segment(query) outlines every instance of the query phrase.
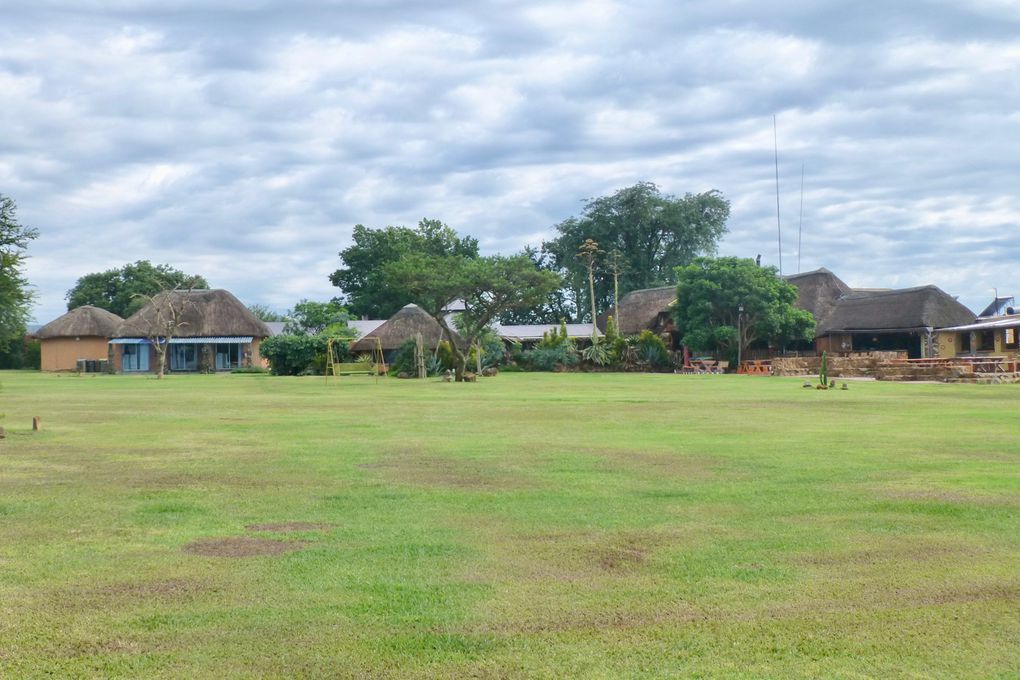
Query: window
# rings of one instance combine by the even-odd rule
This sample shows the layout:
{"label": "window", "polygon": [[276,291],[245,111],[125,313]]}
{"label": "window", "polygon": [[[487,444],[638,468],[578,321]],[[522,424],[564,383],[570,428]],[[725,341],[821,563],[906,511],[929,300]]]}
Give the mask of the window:
{"label": "window", "polygon": [[172,371],[193,371],[197,370],[197,346],[194,344],[175,344],[171,346],[171,354],[170,367]]}
{"label": "window", "polygon": [[216,345],[216,351],[215,366],[216,370],[228,370],[240,367],[240,359],[241,355],[239,343],[233,343],[225,344],[221,343]]}
{"label": "window", "polygon": [[126,372],[133,371],[140,371],[144,372],[149,370],[149,346],[146,344],[123,344],[122,363],[122,370]]}
{"label": "window", "polygon": [[1017,350],[1020,345],[1018,345],[1018,336],[1020,336],[1017,328],[1006,328],[1004,331],[1004,344],[1005,348]]}
{"label": "window", "polygon": [[978,351],[994,351],[995,347],[995,332],[992,330],[978,332]]}
{"label": "window", "polygon": [[957,333],[959,347],[958,351],[962,353],[971,351],[971,333],[967,331]]}

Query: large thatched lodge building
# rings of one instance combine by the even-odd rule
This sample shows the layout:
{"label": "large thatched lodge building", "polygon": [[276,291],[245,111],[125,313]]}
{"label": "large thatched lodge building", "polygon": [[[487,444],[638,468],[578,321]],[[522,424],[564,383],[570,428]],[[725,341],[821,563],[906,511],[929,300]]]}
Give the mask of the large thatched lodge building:
{"label": "large thatched lodge building", "polygon": [[[158,358],[153,342],[162,342],[169,335],[168,370],[175,372],[224,371],[246,366],[264,365],[258,348],[262,340],[273,332],[233,295],[226,290],[194,290],[190,291],[167,291],[154,296],[152,300],[120,325],[110,341],[113,370],[120,373],[156,371]],[[164,330],[169,322],[175,327],[171,333]]]}
{"label": "large thatched lodge building", "polygon": [[812,313],[816,321],[815,348],[818,353],[825,351],[832,353],[877,351],[905,351],[910,358],[932,357],[939,353],[935,338],[937,329],[973,322],[974,313],[938,287],[931,285],[902,289],[853,289],[828,270],[824,268],[784,278],[798,288],[798,306]]}
{"label": "large thatched lodge building", "polygon": [[[942,290],[933,285],[897,290],[852,288],[827,269],[821,269],[783,277],[798,289],[797,306],[812,313],[816,322],[815,339],[808,351],[838,353],[889,351],[905,352],[911,358],[930,357],[939,354],[938,329],[972,323],[975,319],[974,313]],[[613,315],[622,334],[635,335],[647,329],[659,334],[671,349],[679,349],[681,330],[674,325],[673,312],[678,303],[675,286],[668,286],[632,291],[620,298],[619,306],[599,316],[599,326],[604,330],[609,315]]]}

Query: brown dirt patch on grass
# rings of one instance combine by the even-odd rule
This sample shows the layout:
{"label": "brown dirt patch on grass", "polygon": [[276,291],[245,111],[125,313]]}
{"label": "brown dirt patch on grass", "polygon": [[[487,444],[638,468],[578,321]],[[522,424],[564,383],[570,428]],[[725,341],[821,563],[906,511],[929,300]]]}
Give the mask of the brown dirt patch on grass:
{"label": "brown dirt patch on grass", "polygon": [[931,562],[972,558],[982,554],[980,550],[972,546],[954,545],[924,541],[910,541],[904,540],[898,543],[852,551],[835,553],[829,552],[803,557],[803,563],[815,566],[869,566],[892,562]]}
{"label": "brown dirt patch on grass", "polygon": [[978,602],[996,602],[1020,604],[1020,581],[1014,582],[959,585],[934,585],[930,588],[916,589],[898,589],[888,595],[890,599],[915,605],[940,605],[963,604]]}
{"label": "brown dirt patch on grass", "polygon": [[592,455],[602,460],[603,464],[613,470],[623,470],[672,479],[686,479],[703,480],[718,477],[722,468],[719,460],[711,457],[677,452],[657,452],[637,451],[626,449],[591,450]]}
{"label": "brown dirt patch on grass", "polygon": [[362,464],[359,468],[379,471],[392,481],[417,486],[489,491],[510,490],[530,486],[529,481],[521,474],[501,467],[498,460],[450,459],[423,454],[416,450],[403,450],[386,455],[378,462]]}
{"label": "brown dirt patch on grass", "polygon": [[197,581],[185,579],[166,579],[164,580],[120,583],[100,587],[96,589],[97,593],[103,595],[158,599],[183,597],[209,591],[211,589],[209,585]]}
{"label": "brown dirt patch on grass", "polygon": [[498,620],[480,621],[468,626],[464,633],[508,635],[552,633],[595,633],[612,630],[619,631],[666,625],[689,624],[711,620],[712,616],[702,609],[686,603],[663,603],[661,607],[630,610],[626,609],[608,610],[560,609],[555,608],[545,611],[526,613],[517,616],[509,615]]}
{"label": "brown dirt patch on grass", "polygon": [[283,541],[271,539],[247,537],[224,537],[200,539],[189,543],[182,547],[182,551],[189,554],[213,557],[228,557],[232,558],[277,555],[295,551],[301,549],[302,544],[294,541]]}
{"label": "brown dirt patch on grass", "polygon": [[332,528],[334,525],[327,523],[316,523],[308,522],[292,521],[290,522],[269,523],[261,524],[252,524],[246,525],[246,529],[252,531],[281,533],[294,532],[320,531]]}
{"label": "brown dirt patch on grass", "polygon": [[595,561],[601,569],[610,572],[625,572],[638,568],[646,562],[653,549],[649,541],[634,537],[629,537],[619,543],[606,546],[600,546],[594,552]]}

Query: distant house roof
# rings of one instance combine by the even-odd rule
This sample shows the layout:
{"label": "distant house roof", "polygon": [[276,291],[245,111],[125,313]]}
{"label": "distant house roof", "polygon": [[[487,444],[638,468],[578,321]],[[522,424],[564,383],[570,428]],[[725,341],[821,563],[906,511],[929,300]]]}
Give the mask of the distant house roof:
{"label": "distant house roof", "polygon": [[228,337],[249,336],[261,338],[272,336],[272,330],[260,320],[242,303],[227,290],[215,290],[165,291],[156,295],[151,301],[122,323],[115,333],[115,337],[145,337],[149,335],[158,315],[158,306],[169,303],[180,309],[180,325],[174,334],[181,338]]}
{"label": "distant house roof", "polygon": [[60,337],[97,337],[108,338],[113,337],[119,326],[125,321],[121,317],[106,310],[89,305],[85,305],[76,308],[59,317],[35,331],[34,336],[40,339],[48,339]]}
{"label": "distant house roof", "polygon": [[973,323],[950,327],[939,328],[940,331],[968,331],[993,330],[1003,328],[1020,327],[1020,314],[1013,314],[987,318],[981,318]]}
{"label": "distant house roof", "polygon": [[287,323],[283,321],[266,321],[263,322],[270,331],[272,336],[280,335],[284,333],[284,329]]}
{"label": "distant house roof", "polygon": [[977,316],[983,318],[1001,316],[1006,314],[1009,307],[1015,307],[1015,302],[1013,296],[1001,296],[996,298]]}
{"label": "distant house roof", "polygon": [[667,314],[676,302],[676,286],[666,286],[632,291],[619,298],[619,308],[611,308],[608,312],[598,315],[598,327],[604,330],[609,316],[613,316],[620,333],[626,335],[635,335],[646,329],[654,330],[661,314]]}
{"label": "distant house roof", "polygon": [[443,338],[442,328],[434,318],[415,304],[408,304],[387,320],[379,325],[350,346],[351,351],[360,352],[369,352],[376,348],[377,339],[385,351],[399,348],[403,343],[421,332],[425,346],[433,350]]}
{"label": "distant house roof", "polygon": [[370,320],[351,320],[346,324],[357,331],[357,337],[360,338],[373,332],[380,326],[387,321],[383,319],[374,319]]}
{"label": "distant house roof", "polygon": [[798,290],[798,297],[796,304],[797,308],[810,312],[815,319],[817,329],[825,326],[837,303],[840,298],[852,292],[851,288],[834,274],[826,268],[820,268],[809,272],[800,273],[783,277],[789,283],[795,286]]}
{"label": "distant house roof", "polygon": [[876,292],[852,292],[839,299],[824,324],[819,324],[815,334],[819,336],[835,332],[887,332],[906,331],[953,326],[974,322],[975,316],[973,312],[936,286],[930,285],[913,288]]}
{"label": "distant house roof", "polygon": [[[497,325],[495,329],[497,334],[502,338],[506,340],[527,341],[540,340],[545,333],[554,330],[558,332],[561,324],[533,324],[531,325]],[[592,323],[584,324],[566,324],[568,338],[590,338],[594,332],[598,337],[604,335],[597,328],[593,328]]]}

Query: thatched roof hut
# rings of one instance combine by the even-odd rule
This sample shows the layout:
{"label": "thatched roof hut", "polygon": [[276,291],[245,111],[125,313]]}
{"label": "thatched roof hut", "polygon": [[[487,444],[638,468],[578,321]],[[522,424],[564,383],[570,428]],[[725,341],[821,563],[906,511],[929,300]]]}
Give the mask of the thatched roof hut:
{"label": "thatched roof hut", "polygon": [[973,322],[976,317],[974,313],[955,299],[934,285],[913,288],[874,292],[852,292],[839,299],[824,325],[820,324],[815,333],[819,336],[832,333],[861,332],[906,332],[961,325]]}
{"label": "thatched roof hut", "polygon": [[264,338],[271,336],[273,332],[233,295],[225,290],[165,291],[158,294],[147,304],[121,324],[114,337],[123,338],[147,337],[154,326],[159,308],[172,306],[180,311],[179,319],[180,325],[174,334],[180,338],[242,337]]}
{"label": "thatched roof hut", "polygon": [[817,328],[823,328],[827,323],[839,299],[853,291],[849,286],[830,271],[825,268],[821,268],[816,270],[782,277],[789,283],[795,286],[798,290],[798,298],[795,304],[800,309],[810,312],[815,319]]}
{"label": "thatched roof hut", "polygon": [[125,319],[104,309],[88,305],[76,308],[39,328],[33,335],[40,340],[59,338],[91,337],[112,338]]}
{"label": "thatched roof hut", "polygon": [[647,329],[657,332],[670,325],[670,316],[677,299],[675,286],[669,286],[631,291],[620,298],[618,308],[612,308],[598,317],[598,327],[604,331],[606,327],[607,317],[611,314],[617,323],[618,331],[624,335],[636,335]]}
{"label": "thatched roof hut", "polygon": [[407,304],[386,321],[351,345],[350,349],[354,352],[370,352],[377,348],[377,338],[381,343],[383,351],[389,351],[397,349],[410,338],[414,338],[417,333],[421,333],[426,347],[435,348],[443,337],[442,327],[433,317],[415,304]]}

